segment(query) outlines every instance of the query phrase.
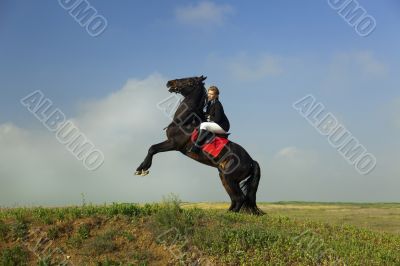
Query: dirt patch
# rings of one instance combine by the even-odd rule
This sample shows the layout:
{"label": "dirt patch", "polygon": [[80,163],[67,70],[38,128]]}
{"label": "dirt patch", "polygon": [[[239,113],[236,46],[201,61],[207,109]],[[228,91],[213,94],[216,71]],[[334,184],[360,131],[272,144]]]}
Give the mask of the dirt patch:
{"label": "dirt patch", "polygon": [[67,222],[60,222],[50,225],[31,225],[26,237],[14,239],[11,235],[0,242],[0,250],[11,250],[16,247],[21,246],[26,254],[29,265],[37,265],[39,261],[44,261],[56,263],[64,262],[68,265],[97,265],[100,261],[101,263],[110,262],[137,265],[141,263],[145,263],[153,265],[172,265],[173,257],[170,252],[161,245],[157,244],[151,232],[143,224],[143,220],[133,220],[128,217],[117,216],[111,218],[96,216],[97,217],[84,218]]}

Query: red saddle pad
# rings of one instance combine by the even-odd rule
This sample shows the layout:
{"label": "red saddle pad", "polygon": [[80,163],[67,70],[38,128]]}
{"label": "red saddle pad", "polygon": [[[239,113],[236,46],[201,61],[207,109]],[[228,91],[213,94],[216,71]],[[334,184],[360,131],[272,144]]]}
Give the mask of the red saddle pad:
{"label": "red saddle pad", "polygon": [[[203,144],[201,148],[203,148],[201,149],[214,157],[214,158],[218,156],[222,150],[229,141],[227,138],[217,136],[215,137],[214,137],[212,141],[208,143]],[[195,128],[191,136],[191,139],[193,143],[194,143],[197,138],[198,134],[198,132],[197,128]]]}

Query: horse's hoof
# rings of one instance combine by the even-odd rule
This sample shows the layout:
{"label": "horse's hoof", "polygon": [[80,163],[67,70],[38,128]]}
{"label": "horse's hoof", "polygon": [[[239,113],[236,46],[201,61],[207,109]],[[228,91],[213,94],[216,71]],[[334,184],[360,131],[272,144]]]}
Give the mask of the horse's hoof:
{"label": "horse's hoof", "polygon": [[149,174],[149,170],[142,170],[141,176],[145,176]]}
{"label": "horse's hoof", "polygon": [[141,175],[142,173],[142,171],[135,171],[134,175]]}

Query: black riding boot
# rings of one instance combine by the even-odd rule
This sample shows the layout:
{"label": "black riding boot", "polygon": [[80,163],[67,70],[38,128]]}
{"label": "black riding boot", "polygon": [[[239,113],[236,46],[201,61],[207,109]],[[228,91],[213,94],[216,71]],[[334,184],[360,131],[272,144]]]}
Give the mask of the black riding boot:
{"label": "black riding boot", "polygon": [[210,132],[206,130],[200,129],[196,140],[195,142],[189,151],[190,152],[195,153],[199,153],[201,149],[201,147],[204,143],[207,138],[207,137]]}

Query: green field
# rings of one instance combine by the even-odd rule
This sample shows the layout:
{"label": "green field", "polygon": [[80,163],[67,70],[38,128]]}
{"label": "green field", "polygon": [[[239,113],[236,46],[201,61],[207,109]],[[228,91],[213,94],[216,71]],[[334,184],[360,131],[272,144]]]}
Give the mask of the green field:
{"label": "green field", "polygon": [[93,265],[188,265],[196,262],[200,265],[400,265],[400,243],[399,226],[400,204],[307,203],[309,202],[259,203],[259,207],[268,214],[258,217],[240,213],[227,213],[228,203],[182,203],[175,197],[169,197],[164,202],[144,205],[132,204],[88,205],[60,208],[17,208],[0,210],[0,265]]}
{"label": "green field", "polygon": [[[262,210],[271,215],[283,215],[297,220],[306,221],[308,220],[324,222],[336,225],[349,224],[379,232],[387,232],[395,234],[400,234],[400,203],[332,203],[310,202],[277,202],[273,203],[257,203]],[[197,207],[205,209],[213,208],[214,209],[228,209],[229,203],[184,203],[183,206],[192,207]]]}

